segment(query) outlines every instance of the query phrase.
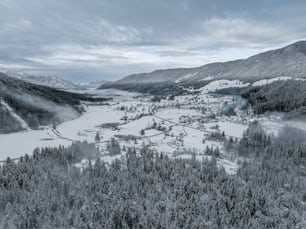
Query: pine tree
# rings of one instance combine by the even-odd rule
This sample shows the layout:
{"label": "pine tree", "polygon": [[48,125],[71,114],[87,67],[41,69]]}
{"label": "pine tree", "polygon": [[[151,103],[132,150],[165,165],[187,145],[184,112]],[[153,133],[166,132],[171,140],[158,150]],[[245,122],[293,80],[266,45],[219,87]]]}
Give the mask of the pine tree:
{"label": "pine tree", "polygon": [[97,131],[95,137],[95,142],[97,142],[101,141],[100,135]]}

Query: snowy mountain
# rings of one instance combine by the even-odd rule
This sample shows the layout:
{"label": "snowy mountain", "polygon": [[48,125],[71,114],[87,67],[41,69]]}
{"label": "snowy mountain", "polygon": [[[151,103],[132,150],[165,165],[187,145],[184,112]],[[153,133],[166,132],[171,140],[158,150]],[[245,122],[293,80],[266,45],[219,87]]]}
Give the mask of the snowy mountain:
{"label": "snowy mountain", "polygon": [[46,86],[59,89],[63,89],[67,90],[71,89],[75,90],[88,89],[96,89],[102,85],[111,83],[109,82],[111,81],[98,80],[91,82],[77,83],[66,80],[63,79],[57,76],[52,76],[34,75],[23,72],[14,71],[10,70],[12,71],[6,71],[5,74],[11,77],[12,77],[25,81],[35,84],[40,85]]}
{"label": "snowy mountain", "polygon": [[73,82],[62,79],[56,76],[47,76],[33,75],[22,72],[7,71],[6,74],[12,77],[36,84],[41,85],[47,86],[60,89],[77,89],[81,87],[77,84],[73,83]]}
{"label": "snowy mountain", "polygon": [[244,82],[253,82],[265,79],[269,79],[279,77],[306,78],[306,41],[300,41],[282,48],[266,52],[244,59],[226,62],[211,63],[200,67],[192,68],[169,69],[165,70],[157,70],[150,73],[143,73],[130,75],[110,85],[103,86],[100,88],[105,88],[110,87],[131,90],[134,88],[144,90],[158,83],[162,89],[164,84],[168,87],[175,84],[186,86],[201,87],[214,80],[221,80],[225,79],[230,80],[236,80],[238,79]]}

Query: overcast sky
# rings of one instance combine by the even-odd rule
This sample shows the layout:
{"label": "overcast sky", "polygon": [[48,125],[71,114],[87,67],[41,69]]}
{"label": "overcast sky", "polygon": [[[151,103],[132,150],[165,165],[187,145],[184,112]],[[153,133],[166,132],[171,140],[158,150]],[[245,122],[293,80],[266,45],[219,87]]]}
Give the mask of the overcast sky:
{"label": "overcast sky", "polygon": [[180,0],[0,0],[0,70],[7,69],[24,71],[37,74],[52,74],[71,80],[80,82],[99,79],[116,80],[132,73],[147,72],[162,68],[189,67],[198,66],[217,61],[223,61],[247,57],[262,51],[279,47],[306,38],[306,1],[278,0]]}

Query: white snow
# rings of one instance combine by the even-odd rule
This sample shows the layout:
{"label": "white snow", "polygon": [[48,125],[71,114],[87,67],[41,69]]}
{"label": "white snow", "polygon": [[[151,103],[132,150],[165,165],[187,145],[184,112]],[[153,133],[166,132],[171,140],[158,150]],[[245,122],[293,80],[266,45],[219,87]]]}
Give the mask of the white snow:
{"label": "white snow", "polygon": [[9,134],[4,134],[0,135],[0,160],[4,160],[8,157],[13,158],[17,158],[26,154],[31,155],[34,149],[38,147],[56,147],[60,145],[68,146],[72,143],[62,139],[56,138],[50,129],[44,130],[33,130],[26,132],[13,133]]}
{"label": "white snow", "polygon": [[218,121],[219,129],[222,133],[224,130],[225,135],[228,135],[233,137],[240,138],[242,137],[244,132],[248,127],[248,125],[238,123],[234,123],[226,121]]}
{"label": "white snow", "polygon": [[231,88],[238,87],[238,88],[245,87],[249,85],[249,83],[243,83],[242,81],[236,80],[215,80],[217,81],[213,81],[201,88],[199,90],[205,93],[209,92],[213,92],[219,89]]}
{"label": "white snow", "polygon": [[211,76],[208,76],[198,81],[206,81],[213,80],[215,78]]}
{"label": "white snow", "polygon": [[305,81],[305,79],[300,78],[284,77],[275,77],[277,78],[268,79],[264,79],[257,81],[252,84],[252,86],[261,86],[272,83],[273,82],[280,81],[293,80],[291,79],[296,80]]}

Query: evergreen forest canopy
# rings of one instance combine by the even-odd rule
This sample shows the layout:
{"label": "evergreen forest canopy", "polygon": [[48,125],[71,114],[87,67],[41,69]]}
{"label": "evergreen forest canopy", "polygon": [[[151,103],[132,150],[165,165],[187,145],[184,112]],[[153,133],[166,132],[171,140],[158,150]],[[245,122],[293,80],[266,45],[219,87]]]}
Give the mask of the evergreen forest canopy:
{"label": "evergreen forest canopy", "polygon": [[247,99],[252,106],[256,114],[261,114],[267,111],[271,111],[288,112],[295,111],[305,115],[306,99],[306,82],[301,80],[287,80],[285,81],[276,81],[272,83],[261,86],[251,87],[247,89],[241,93],[242,97]]}
{"label": "evergreen forest canopy", "polygon": [[[146,148],[137,153],[132,148],[119,160],[107,164],[98,157],[99,153],[94,144],[83,142],[74,143],[70,147],[36,149],[32,157],[26,156],[15,162],[9,159],[0,168],[0,194],[1,228],[35,229],[40,228],[188,228],[305,228],[306,175],[305,171],[306,157],[305,133],[287,126],[277,137],[266,135],[257,123],[249,127],[240,142],[228,141],[228,148],[243,159],[236,175],[228,175],[223,168],[218,167],[214,156],[209,160],[197,161],[193,155],[192,160],[171,159],[161,154],[156,154]],[[84,158],[89,160],[88,166],[81,168],[74,166]]]}

